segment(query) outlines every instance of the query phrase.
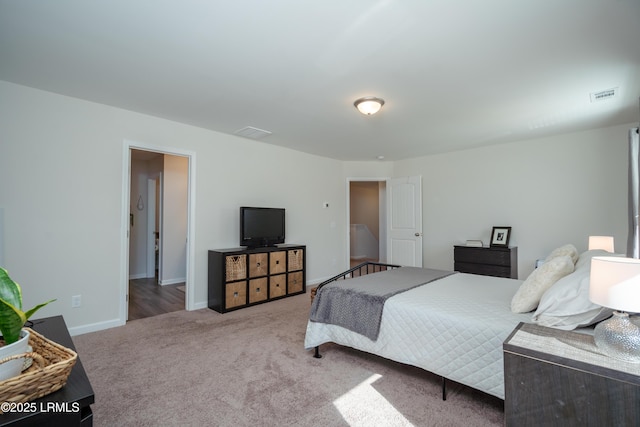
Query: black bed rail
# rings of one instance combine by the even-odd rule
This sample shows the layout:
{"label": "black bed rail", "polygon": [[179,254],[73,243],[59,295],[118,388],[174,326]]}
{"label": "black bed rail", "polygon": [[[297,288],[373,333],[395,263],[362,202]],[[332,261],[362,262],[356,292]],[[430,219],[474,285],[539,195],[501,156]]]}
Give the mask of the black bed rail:
{"label": "black bed rail", "polygon": [[316,292],[322,287],[327,284],[340,280],[344,280],[348,278],[355,277],[401,267],[400,265],[391,264],[375,262],[364,262],[356,266],[329,279],[328,279],[321,283],[315,288]]}

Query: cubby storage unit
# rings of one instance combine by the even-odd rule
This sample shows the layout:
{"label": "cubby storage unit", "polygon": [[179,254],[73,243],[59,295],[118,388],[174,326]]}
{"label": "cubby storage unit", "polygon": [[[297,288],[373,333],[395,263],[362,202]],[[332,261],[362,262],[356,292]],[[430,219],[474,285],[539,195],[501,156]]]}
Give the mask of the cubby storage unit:
{"label": "cubby storage unit", "polygon": [[210,250],[208,254],[208,307],[218,312],[223,313],[244,307],[306,292],[305,256],[306,246],[288,244],[271,247],[264,247],[251,249],[243,248],[237,248]]}

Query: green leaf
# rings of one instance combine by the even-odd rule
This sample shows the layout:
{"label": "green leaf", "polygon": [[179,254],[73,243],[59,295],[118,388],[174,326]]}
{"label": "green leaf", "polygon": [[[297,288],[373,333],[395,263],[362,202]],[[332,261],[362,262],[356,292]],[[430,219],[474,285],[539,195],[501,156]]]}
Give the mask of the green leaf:
{"label": "green leaf", "polygon": [[19,334],[27,319],[24,313],[20,310],[16,309],[13,305],[9,304],[4,300],[0,299],[0,333],[1,331],[6,345],[17,341],[19,338]]}
{"label": "green leaf", "polygon": [[40,304],[36,306],[24,313],[25,317],[25,322],[37,311],[41,308],[54,301],[56,301],[56,299],[52,299],[52,300]]}
{"label": "green leaf", "polygon": [[22,295],[20,286],[10,278],[6,269],[0,267],[0,299],[1,299],[12,305],[22,311]]}
{"label": "green leaf", "polygon": [[10,344],[19,340],[20,332],[27,320],[37,311],[54,300],[49,301],[38,305],[26,312],[22,312],[22,295],[20,286],[10,278],[6,269],[0,267],[0,332],[4,338],[5,344]]}

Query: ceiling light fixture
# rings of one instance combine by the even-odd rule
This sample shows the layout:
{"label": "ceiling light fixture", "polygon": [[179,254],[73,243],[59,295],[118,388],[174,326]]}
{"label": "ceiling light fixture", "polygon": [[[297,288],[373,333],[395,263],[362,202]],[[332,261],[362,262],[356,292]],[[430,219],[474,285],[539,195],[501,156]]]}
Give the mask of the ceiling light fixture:
{"label": "ceiling light fixture", "polygon": [[363,114],[368,115],[372,115],[378,112],[385,103],[383,99],[371,96],[367,97],[363,97],[358,99],[354,102],[354,106]]}

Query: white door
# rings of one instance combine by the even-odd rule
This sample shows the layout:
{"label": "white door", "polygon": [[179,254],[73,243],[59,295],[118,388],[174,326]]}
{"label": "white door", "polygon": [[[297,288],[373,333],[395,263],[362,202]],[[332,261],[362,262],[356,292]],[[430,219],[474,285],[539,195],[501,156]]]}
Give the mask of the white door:
{"label": "white door", "polygon": [[422,223],[421,176],[391,179],[387,185],[388,203],[388,215],[387,262],[404,266],[422,267]]}

